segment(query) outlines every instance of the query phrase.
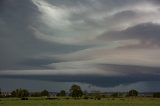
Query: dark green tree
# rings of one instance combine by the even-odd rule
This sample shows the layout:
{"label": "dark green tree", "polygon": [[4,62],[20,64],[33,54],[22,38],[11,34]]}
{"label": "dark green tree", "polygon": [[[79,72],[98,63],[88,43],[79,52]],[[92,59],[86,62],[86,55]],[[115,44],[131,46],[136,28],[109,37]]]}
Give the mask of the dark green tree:
{"label": "dark green tree", "polygon": [[61,90],[57,95],[58,96],[66,96],[66,94],[65,90]]}
{"label": "dark green tree", "polygon": [[70,90],[71,96],[77,98],[82,96],[83,94],[83,93],[80,86],[79,85],[75,85],[75,84],[71,86]]}
{"label": "dark green tree", "polygon": [[24,89],[20,89],[22,88],[18,89],[17,89],[11,92],[11,96],[16,97],[28,97],[29,95],[29,94],[28,90]]}
{"label": "dark green tree", "polygon": [[128,92],[128,96],[138,96],[138,91],[133,89],[134,90],[131,90]]}
{"label": "dark green tree", "polygon": [[24,89],[22,89],[21,93],[21,97],[28,97],[29,95],[29,94],[28,90]]}
{"label": "dark green tree", "polygon": [[41,96],[49,96],[49,92],[47,90],[43,90],[42,92],[41,90]]}
{"label": "dark green tree", "polygon": [[11,94],[12,97],[16,97],[16,91],[12,91]]}
{"label": "dark green tree", "polygon": [[22,89],[20,88],[21,89],[17,89],[15,90],[16,96],[17,97],[22,97]]}

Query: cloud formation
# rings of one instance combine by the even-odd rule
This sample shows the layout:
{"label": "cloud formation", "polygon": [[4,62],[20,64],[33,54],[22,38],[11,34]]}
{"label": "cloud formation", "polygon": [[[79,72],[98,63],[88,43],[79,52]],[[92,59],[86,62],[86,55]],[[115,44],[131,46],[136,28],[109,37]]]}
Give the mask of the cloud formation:
{"label": "cloud formation", "polygon": [[[99,85],[98,82],[109,79],[114,80],[109,83],[110,86],[114,86],[125,83],[131,83],[145,81],[159,81],[160,70],[160,46],[159,42],[160,38],[159,36],[160,30],[160,8],[158,0],[108,0],[64,0],[30,0],[26,1],[16,0],[14,2],[10,0],[2,0],[0,3],[0,48],[2,52],[0,54],[0,76],[42,76],[39,78],[45,80],[47,75],[58,76],[66,76],[63,80],[51,78],[54,81],[70,81],[85,82],[100,86],[108,86],[105,84]],[[71,79],[67,76],[76,76]],[[99,80],[93,83],[92,80],[97,80],[99,77]],[[141,75],[142,77],[136,78],[137,75]],[[130,79],[130,75],[134,75],[134,77]],[[84,77],[85,80],[79,80]],[[122,81],[118,82],[116,81],[121,79]],[[90,75],[89,79],[86,78]],[[153,80],[152,77],[156,77]]]}

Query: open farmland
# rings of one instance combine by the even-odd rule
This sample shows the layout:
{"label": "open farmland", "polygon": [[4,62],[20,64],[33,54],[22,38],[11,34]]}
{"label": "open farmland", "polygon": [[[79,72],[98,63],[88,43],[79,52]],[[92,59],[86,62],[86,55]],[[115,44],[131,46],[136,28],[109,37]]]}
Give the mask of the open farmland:
{"label": "open farmland", "polygon": [[29,98],[29,100],[21,100],[17,98],[4,98],[6,99],[1,99],[0,104],[0,106],[160,106],[160,99],[152,98],[113,98],[104,98],[100,100],[88,99],[89,100],[80,99],[74,100],[76,99],[68,99],[60,98],[57,100],[47,100],[44,98]]}

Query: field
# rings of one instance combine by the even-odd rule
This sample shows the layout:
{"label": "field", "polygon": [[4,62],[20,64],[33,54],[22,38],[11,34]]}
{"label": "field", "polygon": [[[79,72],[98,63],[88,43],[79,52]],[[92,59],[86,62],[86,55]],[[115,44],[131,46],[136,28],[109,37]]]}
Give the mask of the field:
{"label": "field", "polygon": [[160,99],[152,98],[113,98],[115,99],[111,98],[105,98],[100,100],[88,99],[90,100],[80,99],[76,100],[72,99],[68,99],[68,100],[62,98],[58,100],[46,100],[43,98],[29,98],[29,100],[21,100],[17,98],[4,98],[6,99],[2,98],[4,99],[0,99],[0,106],[160,106]]}

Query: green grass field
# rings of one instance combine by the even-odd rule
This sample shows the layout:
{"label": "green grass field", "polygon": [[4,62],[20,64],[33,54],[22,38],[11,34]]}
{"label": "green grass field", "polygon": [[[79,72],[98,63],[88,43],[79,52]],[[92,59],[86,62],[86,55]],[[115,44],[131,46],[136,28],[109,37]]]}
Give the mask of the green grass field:
{"label": "green grass field", "polygon": [[7,98],[3,99],[0,99],[1,100],[0,102],[0,106],[160,106],[160,99],[150,98],[122,98],[124,99],[118,98],[113,99],[111,98],[107,98],[99,100],[90,99],[88,100],[81,99],[77,100],[71,99],[68,100],[60,98],[62,99],[58,100],[46,100],[43,98],[29,98],[29,100],[22,100],[15,98]]}

